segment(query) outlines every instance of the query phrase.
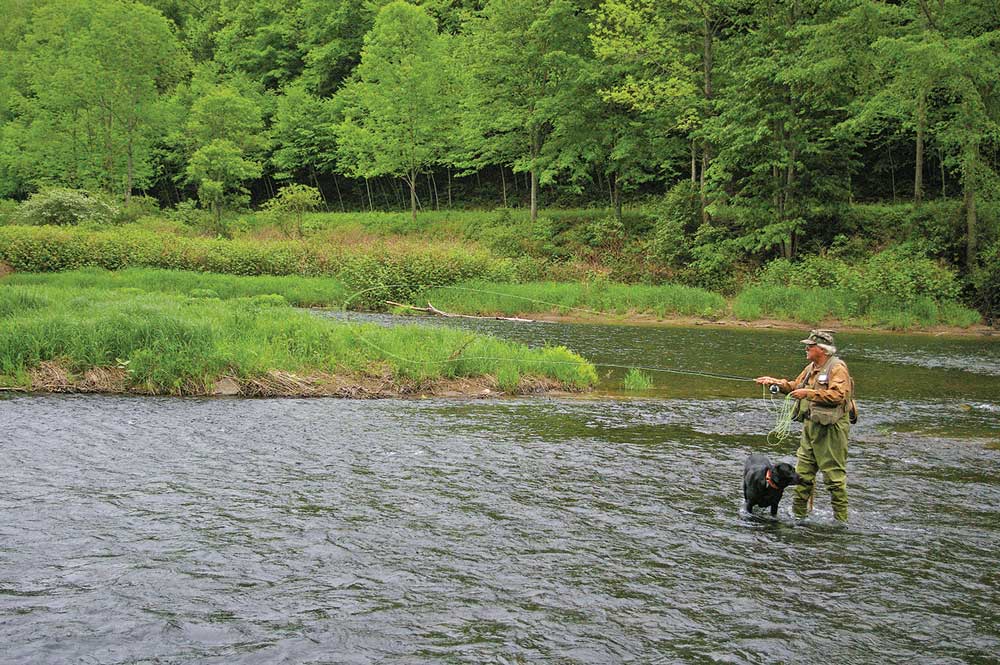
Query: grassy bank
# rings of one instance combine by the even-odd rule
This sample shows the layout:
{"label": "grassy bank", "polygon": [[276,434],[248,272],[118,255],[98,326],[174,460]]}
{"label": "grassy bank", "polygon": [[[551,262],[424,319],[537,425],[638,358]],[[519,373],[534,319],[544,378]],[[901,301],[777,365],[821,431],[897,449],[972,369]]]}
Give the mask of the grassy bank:
{"label": "grassy bank", "polygon": [[468,280],[447,286],[423,288],[417,283],[379,287],[379,272],[371,273],[369,286],[351,287],[336,277],[269,276],[239,276],[188,271],[136,268],[113,271],[97,268],[85,268],[58,273],[14,273],[0,281],[4,285],[57,287],[63,289],[90,289],[117,290],[123,298],[141,292],[227,300],[275,294],[294,306],[345,307],[356,310],[384,309],[386,299],[422,306],[430,302],[437,308],[453,313],[492,316],[539,316],[552,315],[586,318],[593,316],[720,319],[730,317],[745,321],[778,320],[808,325],[832,321],[855,327],[906,330],[944,326],[964,328],[980,323],[980,314],[953,302],[938,302],[926,297],[915,297],[910,303],[835,289],[812,289],[778,286],[753,286],[739,293],[730,303],[720,295],[701,289],[676,285],[627,285],[598,280],[580,283],[538,282],[517,283]]}
{"label": "grassy bank", "polygon": [[663,318],[672,316],[719,317],[727,312],[727,301],[720,295],[698,288],[675,285],[630,285],[599,281],[579,283],[534,282],[519,284],[493,284],[481,281],[471,281],[451,286],[430,289],[413,298],[418,301],[425,300],[442,310],[459,313],[512,316],[520,314],[549,314],[570,315],[607,314],[623,316],[639,314]]}
{"label": "grassy bank", "polygon": [[473,380],[509,392],[529,391],[538,386],[584,389],[597,381],[594,366],[562,347],[535,349],[457,330],[411,326],[388,328],[372,325],[338,324],[291,309],[279,295],[221,300],[93,288],[5,285],[0,290],[0,386],[25,389],[82,390],[160,394],[199,395],[227,392],[249,395],[300,394],[398,394],[426,390],[448,390],[448,382]]}
{"label": "grassy bank", "polygon": [[0,226],[0,262],[19,272],[55,272],[87,267],[97,267],[113,270],[134,267],[144,267],[246,276],[335,276],[354,292],[376,285],[394,285],[393,298],[400,299],[429,286],[450,284],[474,278],[503,282],[520,280],[522,273],[520,264],[512,259],[500,258],[476,248],[432,243],[369,243],[347,246],[318,239],[287,241],[232,240],[186,237],[134,228],[95,231],[81,228]]}
{"label": "grassy bank", "polygon": [[942,326],[965,328],[980,323],[981,314],[954,302],[938,302],[928,297],[915,297],[907,303],[892,298],[866,295],[838,289],[810,289],[781,286],[752,286],[740,292],[732,302],[732,314],[739,319],[749,321],[764,319],[776,319],[813,325],[834,320],[853,327],[904,330]]}
{"label": "grassy bank", "polygon": [[334,277],[270,276],[240,276],[182,270],[169,270],[149,268],[130,268],[114,271],[101,268],[88,267],[59,273],[14,273],[0,281],[0,285],[47,286],[65,289],[81,289],[126,290],[126,295],[137,291],[203,298],[217,298],[225,300],[273,294],[282,296],[289,305],[299,307],[340,307],[351,293],[341,281]]}

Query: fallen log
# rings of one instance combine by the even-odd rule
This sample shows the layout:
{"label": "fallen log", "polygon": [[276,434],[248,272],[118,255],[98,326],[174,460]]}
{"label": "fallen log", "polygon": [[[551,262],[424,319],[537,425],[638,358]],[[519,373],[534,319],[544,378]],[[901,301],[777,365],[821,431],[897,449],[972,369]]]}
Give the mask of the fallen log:
{"label": "fallen log", "polygon": [[549,323],[544,321],[516,317],[494,316],[480,316],[449,313],[438,309],[429,302],[427,307],[420,307],[386,300],[386,304],[393,306],[425,313],[446,318],[460,318],[490,320],[499,320],[532,323]]}

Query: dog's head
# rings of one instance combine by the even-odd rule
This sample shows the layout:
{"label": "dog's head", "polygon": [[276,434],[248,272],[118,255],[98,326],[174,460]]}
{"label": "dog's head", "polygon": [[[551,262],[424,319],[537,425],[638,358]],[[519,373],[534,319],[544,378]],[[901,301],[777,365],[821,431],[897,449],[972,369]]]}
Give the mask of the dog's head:
{"label": "dog's head", "polygon": [[802,479],[796,472],[793,466],[787,463],[781,462],[774,465],[771,472],[771,481],[780,488],[784,488],[791,485],[797,485],[801,483]]}

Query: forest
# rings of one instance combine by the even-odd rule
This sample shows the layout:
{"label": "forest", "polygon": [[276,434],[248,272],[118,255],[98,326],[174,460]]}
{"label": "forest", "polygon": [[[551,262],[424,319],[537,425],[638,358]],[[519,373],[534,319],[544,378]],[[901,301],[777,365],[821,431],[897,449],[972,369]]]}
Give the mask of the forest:
{"label": "forest", "polygon": [[[735,274],[794,273],[805,259],[813,260],[805,286],[831,286],[825,256],[850,264],[887,250],[897,265],[926,260],[956,276],[946,295],[960,298],[991,319],[1000,307],[1000,210],[997,199],[1000,158],[1000,4],[992,0],[604,0],[417,1],[263,0],[0,0],[0,218],[54,187],[86,191],[145,213],[202,206],[217,216],[260,207],[297,187],[318,193],[321,209],[333,212],[410,211],[522,209],[533,225],[550,210],[570,207],[603,208],[608,228],[644,236],[643,253],[656,257],[679,281],[711,288]],[[629,221],[629,211],[642,211],[645,221]]]}

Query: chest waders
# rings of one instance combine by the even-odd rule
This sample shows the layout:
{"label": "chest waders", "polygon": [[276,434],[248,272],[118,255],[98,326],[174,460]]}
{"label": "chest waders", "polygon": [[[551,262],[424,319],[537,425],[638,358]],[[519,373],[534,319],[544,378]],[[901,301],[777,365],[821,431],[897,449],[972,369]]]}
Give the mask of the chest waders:
{"label": "chest waders", "polygon": [[[802,477],[801,484],[794,487],[793,511],[797,518],[805,517],[812,508],[817,471],[823,472],[824,484],[830,493],[835,519],[846,522],[848,513],[846,470],[850,418],[847,413],[853,410],[853,379],[850,379],[849,393],[840,405],[823,405],[804,399],[798,401],[792,415],[804,425],[797,454],[796,472]],[[809,371],[802,384],[795,387],[817,389],[820,377],[825,377],[828,386],[830,369],[844,362],[834,355],[817,371]]]}

